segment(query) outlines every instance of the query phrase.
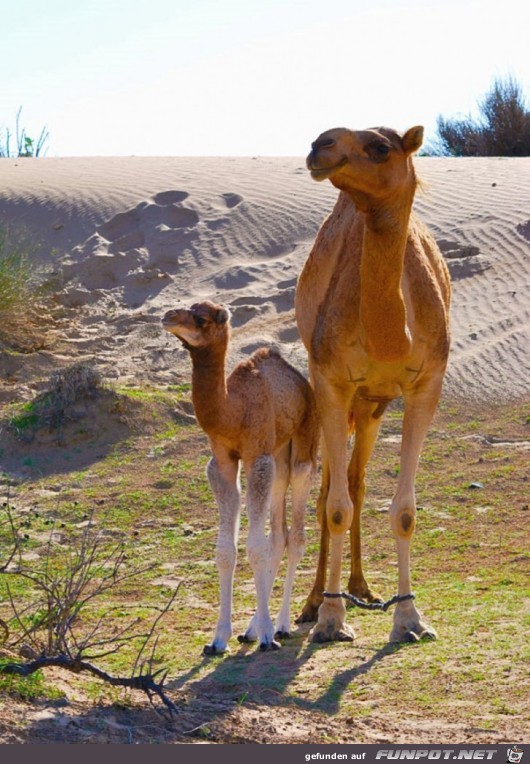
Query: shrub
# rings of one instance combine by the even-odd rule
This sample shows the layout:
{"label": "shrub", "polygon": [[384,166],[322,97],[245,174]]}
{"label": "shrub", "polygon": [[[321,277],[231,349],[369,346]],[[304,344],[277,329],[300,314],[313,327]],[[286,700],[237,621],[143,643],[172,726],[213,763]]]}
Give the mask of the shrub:
{"label": "shrub", "polygon": [[437,120],[437,139],[431,153],[448,156],[530,156],[530,112],[527,107],[521,86],[512,77],[495,79],[492,87],[479,104],[479,117],[476,121],[470,116],[460,120],[446,119],[440,114]]}
{"label": "shrub", "polygon": [[37,316],[37,307],[43,296],[43,272],[35,264],[35,248],[23,234],[13,235],[7,226],[0,226],[0,344],[27,352],[43,346],[43,332],[39,325],[40,321]]}

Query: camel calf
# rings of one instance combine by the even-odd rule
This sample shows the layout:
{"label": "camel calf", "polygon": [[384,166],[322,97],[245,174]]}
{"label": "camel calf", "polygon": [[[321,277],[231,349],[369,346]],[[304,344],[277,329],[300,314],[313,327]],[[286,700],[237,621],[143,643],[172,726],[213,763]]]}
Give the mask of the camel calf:
{"label": "camel calf", "polygon": [[[204,647],[204,654],[223,653],[232,634],[232,597],[241,504],[240,463],[244,466],[247,478],[246,502],[249,524],[247,551],[255,579],[257,608],[244,635],[238,637],[240,642],[258,641],[261,650],[278,649],[280,645],[276,639],[289,636],[290,622],[290,600],[295,571],[305,549],[304,519],[308,495],[315,468],[318,439],[318,422],[313,392],[308,382],[273,349],[260,349],[225,377],[225,361],[230,332],[229,311],[208,301],[187,308],[168,311],[162,319],[163,327],[180,339],[192,357],[192,398],[198,422],[208,436],[213,455],[207,467],[207,476],[219,508],[220,520],[216,554],[220,585],[220,613],[213,641]],[[269,611],[269,597],[285,547],[289,552],[282,606],[274,628]],[[292,492],[292,525],[287,529],[285,496],[290,484]],[[266,537],[265,526],[270,517],[270,534]]]}

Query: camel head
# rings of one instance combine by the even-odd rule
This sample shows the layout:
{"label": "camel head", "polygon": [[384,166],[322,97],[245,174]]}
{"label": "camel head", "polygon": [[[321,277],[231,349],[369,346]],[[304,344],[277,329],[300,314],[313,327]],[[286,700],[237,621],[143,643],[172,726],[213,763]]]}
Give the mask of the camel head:
{"label": "camel head", "polygon": [[181,308],[168,311],[162,318],[163,327],[182,341],[185,347],[190,350],[194,348],[204,348],[219,344],[225,346],[228,340],[230,313],[226,308],[208,301],[192,305],[190,309]]}
{"label": "camel head", "polygon": [[349,194],[362,210],[376,200],[383,200],[393,195],[395,191],[405,186],[409,187],[412,180],[414,189],[416,184],[414,171],[410,157],[421,145],[423,137],[423,128],[419,126],[411,128],[401,136],[394,130],[383,127],[354,131],[344,128],[335,128],[322,133],[312,145],[312,149],[307,158],[306,163],[313,179],[320,181],[327,179],[335,186]]}

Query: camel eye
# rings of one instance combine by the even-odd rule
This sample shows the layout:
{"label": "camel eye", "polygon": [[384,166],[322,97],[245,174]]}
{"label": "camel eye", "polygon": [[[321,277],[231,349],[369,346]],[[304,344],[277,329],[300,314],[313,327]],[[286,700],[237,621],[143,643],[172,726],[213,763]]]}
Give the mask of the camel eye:
{"label": "camel eye", "polygon": [[388,157],[390,152],[390,146],[386,143],[377,140],[370,143],[366,148],[366,152],[372,161],[377,163],[381,163],[385,161]]}
{"label": "camel eye", "polygon": [[194,316],[194,320],[196,325],[198,328],[202,328],[207,322],[208,321],[204,318],[200,316]]}

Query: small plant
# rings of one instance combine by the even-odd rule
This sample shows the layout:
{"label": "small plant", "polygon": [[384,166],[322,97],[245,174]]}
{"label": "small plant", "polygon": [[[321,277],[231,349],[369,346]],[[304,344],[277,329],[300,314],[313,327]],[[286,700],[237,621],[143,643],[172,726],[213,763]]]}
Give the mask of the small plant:
{"label": "small plant", "polygon": [[15,139],[16,145],[13,150],[11,146],[12,133],[7,127],[0,136],[0,157],[8,158],[23,157],[37,157],[45,153],[44,149],[49,137],[49,134],[46,127],[43,127],[38,139],[36,140],[28,136],[25,128],[20,126],[20,117],[22,110],[22,105],[17,111],[15,123]]}

